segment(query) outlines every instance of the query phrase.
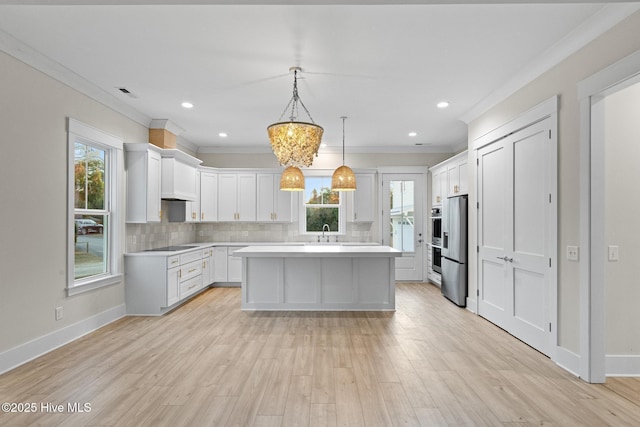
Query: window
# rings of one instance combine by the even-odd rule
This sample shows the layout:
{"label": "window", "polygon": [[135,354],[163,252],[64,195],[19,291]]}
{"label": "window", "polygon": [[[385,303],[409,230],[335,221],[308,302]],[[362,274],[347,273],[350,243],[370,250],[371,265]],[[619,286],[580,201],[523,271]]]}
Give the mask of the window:
{"label": "window", "polygon": [[87,290],[118,282],[120,278],[116,254],[117,242],[114,231],[115,205],[117,198],[116,188],[117,170],[116,166],[122,150],[122,141],[75,120],[69,118],[69,218],[68,291],[70,295]]}
{"label": "window", "polygon": [[307,176],[305,179],[305,189],[303,203],[304,214],[301,221],[302,233],[307,234],[323,234],[323,228],[325,235],[330,234],[344,234],[344,215],[343,202],[339,192],[331,191],[331,177],[323,176]]}

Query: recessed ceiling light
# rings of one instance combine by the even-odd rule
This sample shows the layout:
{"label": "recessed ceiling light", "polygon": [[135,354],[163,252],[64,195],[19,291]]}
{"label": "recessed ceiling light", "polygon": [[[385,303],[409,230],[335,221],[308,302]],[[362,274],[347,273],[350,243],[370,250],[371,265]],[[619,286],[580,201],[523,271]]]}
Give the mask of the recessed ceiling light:
{"label": "recessed ceiling light", "polygon": [[413,137],[417,136],[417,133],[415,132],[411,132],[407,134],[409,135],[407,136]]}
{"label": "recessed ceiling light", "polygon": [[221,132],[217,135],[220,135],[218,136],[224,138],[228,136],[227,133],[223,132]]}
{"label": "recessed ceiling light", "polygon": [[181,103],[182,107],[186,108],[187,109],[193,108],[195,106],[190,102],[185,102],[187,101]]}
{"label": "recessed ceiling light", "polygon": [[442,101],[437,104],[437,107],[441,109],[446,108],[450,105],[449,104],[447,101]]}
{"label": "recessed ceiling light", "polygon": [[327,144],[326,143],[322,143],[321,146],[322,148],[326,148],[327,146]]}

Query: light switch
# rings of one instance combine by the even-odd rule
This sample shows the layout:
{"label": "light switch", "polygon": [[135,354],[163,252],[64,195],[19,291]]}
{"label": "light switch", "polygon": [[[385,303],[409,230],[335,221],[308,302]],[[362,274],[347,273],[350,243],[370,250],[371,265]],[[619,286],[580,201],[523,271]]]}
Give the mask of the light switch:
{"label": "light switch", "polygon": [[608,260],[611,261],[618,261],[619,259],[619,246],[615,245],[612,245],[608,246]]}
{"label": "light switch", "polygon": [[576,246],[567,246],[567,255],[566,253],[567,260],[574,261],[578,261],[579,259],[579,248]]}

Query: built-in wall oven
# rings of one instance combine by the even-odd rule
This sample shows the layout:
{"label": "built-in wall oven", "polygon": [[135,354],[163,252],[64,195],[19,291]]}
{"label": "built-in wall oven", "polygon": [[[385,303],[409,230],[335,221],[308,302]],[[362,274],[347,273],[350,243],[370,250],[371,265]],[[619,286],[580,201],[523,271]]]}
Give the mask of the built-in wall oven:
{"label": "built-in wall oven", "polygon": [[431,213],[431,242],[433,245],[441,247],[442,245],[442,213],[441,208],[437,207],[436,208],[432,208]]}
{"label": "built-in wall oven", "polygon": [[442,211],[440,207],[434,207],[431,211],[431,236],[432,258],[432,269],[434,272],[441,273],[442,241]]}

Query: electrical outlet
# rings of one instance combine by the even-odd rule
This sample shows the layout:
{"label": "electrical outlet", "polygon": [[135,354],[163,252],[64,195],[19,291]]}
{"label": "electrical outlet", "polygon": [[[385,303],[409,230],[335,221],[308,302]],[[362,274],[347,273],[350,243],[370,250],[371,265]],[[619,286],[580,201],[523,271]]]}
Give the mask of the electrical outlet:
{"label": "electrical outlet", "polygon": [[204,233],[203,234],[203,230],[200,230],[199,232],[199,236],[202,237]]}
{"label": "electrical outlet", "polygon": [[612,245],[608,246],[608,260],[611,261],[618,261],[619,259],[619,246],[615,245]]}
{"label": "electrical outlet", "polygon": [[578,261],[579,259],[579,248],[576,246],[567,246],[567,255],[566,253],[567,260],[574,261]]}
{"label": "electrical outlet", "polygon": [[55,310],[55,319],[57,320],[61,320],[63,317],[63,307],[56,307]]}
{"label": "electrical outlet", "polygon": [[248,237],[248,231],[243,231],[242,234],[244,237]]}
{"label": "electrical outlet", "polygon": [[133,235],[132,238],[132,244],[136,244],[136,235]]}

